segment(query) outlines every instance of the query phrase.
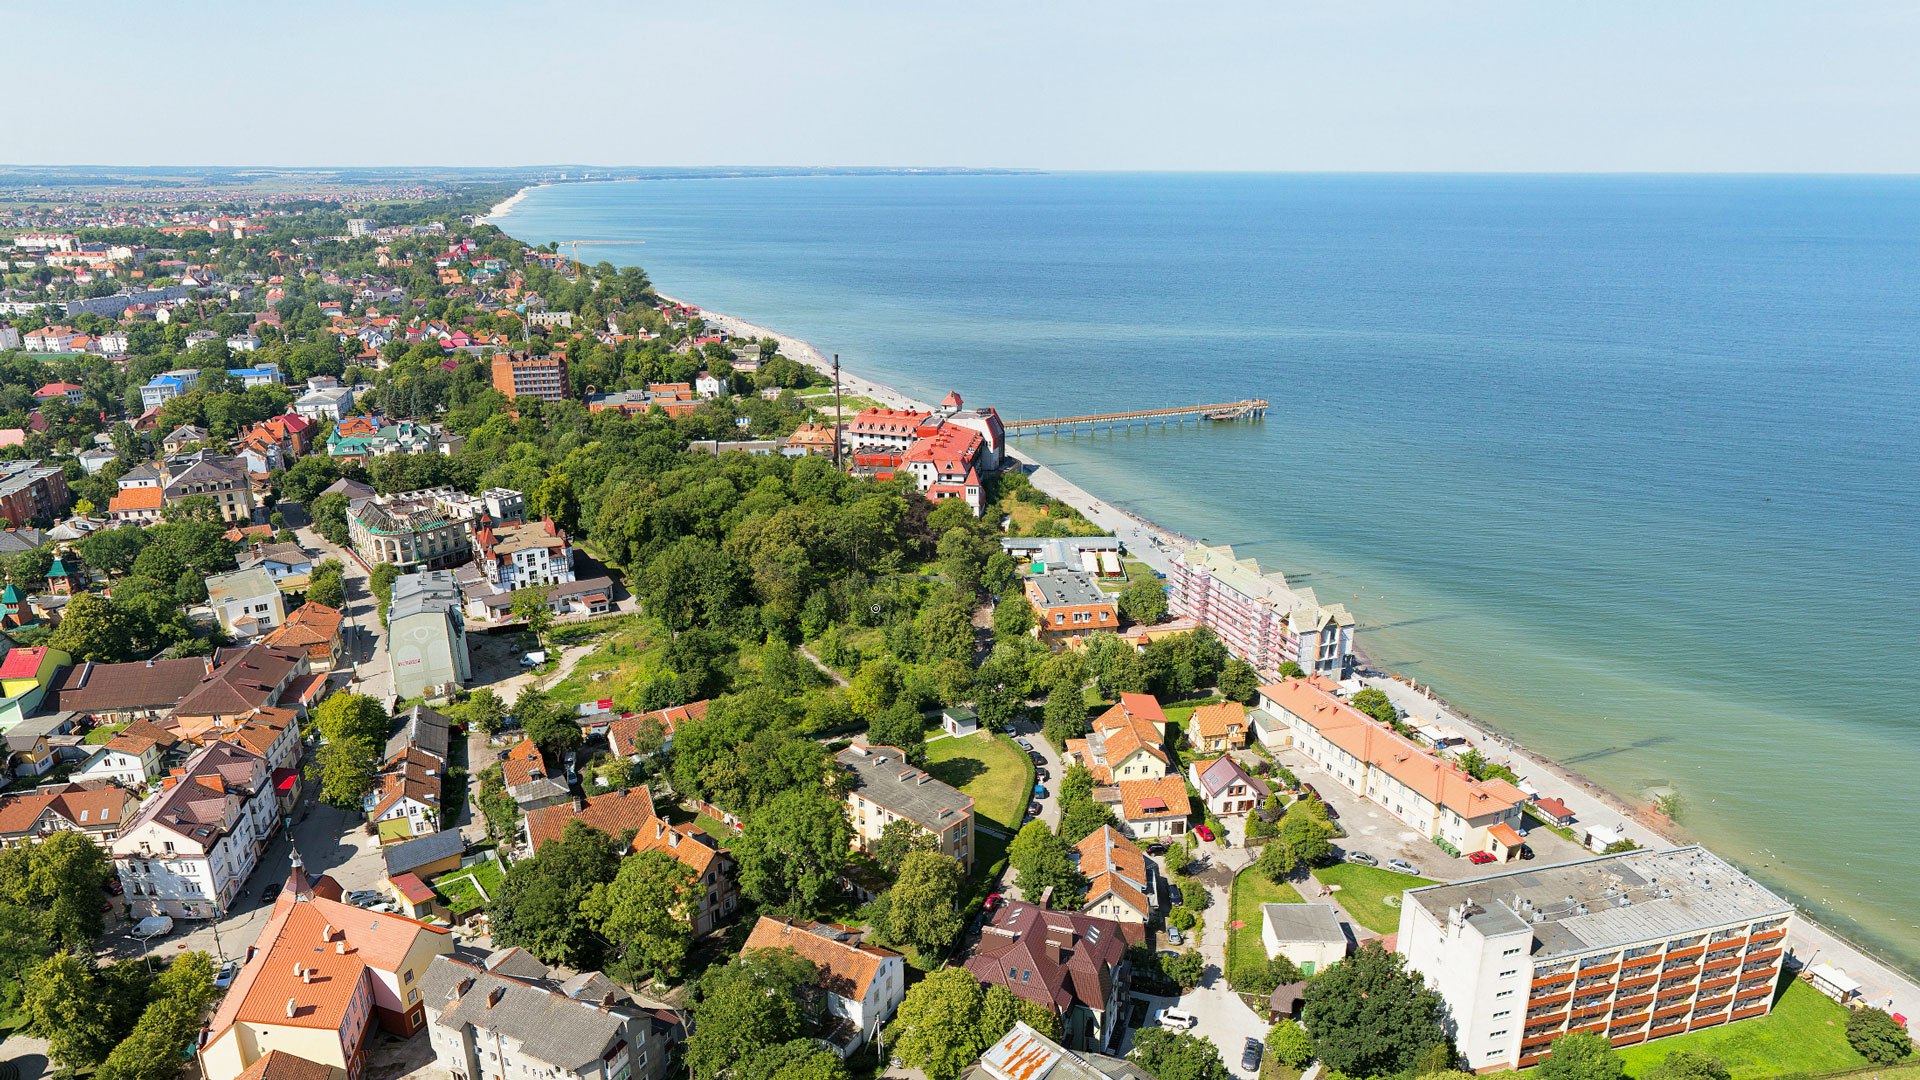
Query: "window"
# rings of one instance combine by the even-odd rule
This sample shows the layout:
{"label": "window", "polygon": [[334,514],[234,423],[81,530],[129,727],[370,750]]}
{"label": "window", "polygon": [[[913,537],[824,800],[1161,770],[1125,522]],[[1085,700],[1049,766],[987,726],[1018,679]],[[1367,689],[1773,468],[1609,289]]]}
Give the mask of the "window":
{"label": "window", "polygon": [[1499,976],[1501,978],[1509,978],[1515,976],[1517,973],[1517,969],[1512,969],[1501,972]]}
{"label": "window", "polygon": [[1505,1010],[1494,1013],[1492,1019],[1505,1019],[1511,1015],[1511,1010]]}
{"label": "window", "polygon": [[1506,1036],[1508,1033],[1507,1029],[1503,1029],[1490,1033],[1488,1037],[1491,1039],[1496,1039]]}
{"label": "window", "polygon": [[1518,947],[1505,950],[1502,955],[1505,956],[1513,956],[1519,954],[1522,950]]}
{"label": "window", "polygon": [[1503,990],[1496,993],[1496,998],[1504,998],[1513,996],[1514,991],[1510,989],[1506,990]]}

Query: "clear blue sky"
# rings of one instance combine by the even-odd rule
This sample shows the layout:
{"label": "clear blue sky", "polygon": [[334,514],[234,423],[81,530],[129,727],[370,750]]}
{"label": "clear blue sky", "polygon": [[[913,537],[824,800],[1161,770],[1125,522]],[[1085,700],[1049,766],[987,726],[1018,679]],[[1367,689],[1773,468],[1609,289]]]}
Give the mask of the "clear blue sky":
{"label": "clear blue sky", "polygon": [[10,55],[47,61],[15,64],[11,107],[0,129],[0,161],[30,164],[504,165],[542,163],[1024,166],[1055,169],[1920,172],[1920,3],[1648,2],[1345,2],[951,0],[418,3],[34,3],[0,0]]}

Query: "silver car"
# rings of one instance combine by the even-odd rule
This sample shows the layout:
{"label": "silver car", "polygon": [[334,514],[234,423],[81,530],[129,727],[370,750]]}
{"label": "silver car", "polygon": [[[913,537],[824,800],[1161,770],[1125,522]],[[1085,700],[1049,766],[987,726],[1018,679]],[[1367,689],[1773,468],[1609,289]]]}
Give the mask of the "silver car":
{"label": "silver car", "polygon": [[1379,866],[1379,860],[1371,854],[1363,851],[1351,851],[1344,854],[1345,861],[1366,866],[1375,867]]}
{"label": "silver car", "polygon": [[1416,866],[1405,860],[1397,858],[1391,858],[1387,860],[1386,867],[1393,871],[1412,876],[1418,876],[1419,872]]}

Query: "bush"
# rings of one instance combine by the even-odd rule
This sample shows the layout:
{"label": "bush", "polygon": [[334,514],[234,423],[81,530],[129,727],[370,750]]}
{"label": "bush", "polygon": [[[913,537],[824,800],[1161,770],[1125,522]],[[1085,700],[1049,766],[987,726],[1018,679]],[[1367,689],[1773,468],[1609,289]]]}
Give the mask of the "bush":
{"label": "bush", "polygon": [[1299,1023],[1289,1018],[1283,1018],[1270,1029],[1267,1040],[1268,1053],[1280,1064],[1295,1069],[1303,1069],[1312,1059],[1312,1039]]}
{"label": "bush", "polygon": [[1163,958],[1161,964],[1162,973],[1183,991],[1189,991],[1198,986],[1204,973],[1206,965],[1204,957],[1197,950],[1188,949],[1174,956]]}
{"label": "bush", "polygon": [[1885,1011],[1875,1008],[1852,1011],[1846,1020],[1846,1038],[1850,1046],[1873,1064],[1886,1065],[1909,1056],[1913,1051],[1913,1043],[1904,1028]]}
{"label": "bush", "polygon": [[1279,986],[1304,980],[1304,976],[1294,964],[1284,955],[1241,963],[1235,962],[1233,953],[1229,952],[1226,975],[1230,986],[1237,992],[1262,996],[1268,995]]}
{"label": "bush", "polygon": [[1175,884],[1180,894],[1184,906],[1197,912],[1203,911],[1210,905],[1211,899],[1207,889],[1199,880],[1189,877],[1175,878]]}
{"label": "bush", "polygon": [[1182,875],[1191,862],[1191,854],[1185,846],[1171,846],[1164,856],[1165,865],[1169,874],[1176,876]]}
{"label": "bush", "polygon": [[1168,923],[1183,932],[1191,930],[1199,920],[1194,911],[1184,906],[1177,906],[1168,915]]}

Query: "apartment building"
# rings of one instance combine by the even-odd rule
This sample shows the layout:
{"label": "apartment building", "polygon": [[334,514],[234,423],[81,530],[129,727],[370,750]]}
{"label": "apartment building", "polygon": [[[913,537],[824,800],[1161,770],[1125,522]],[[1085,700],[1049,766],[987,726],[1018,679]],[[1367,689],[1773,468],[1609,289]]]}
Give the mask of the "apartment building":
{"label": "apartment building", "polygon": [[1293,588],[1279,572],[1263,573],[1254,559],[1236,559],[1231,547],[1198,545],[1183,551],[1170,576],[1169,605],[1172,614],[1194,619],[1212,629],[1232,653],[1264,673],[1276,673],[1282,664],[1292,661],[1308,674],[1326,674],[1339,679],[1352,663],[1355,624],[1352,615],[1341,604],[1321,605],[1311,588]]}
{"label": "apartment building", "polygon": [[1033,632],[1040,641],[1057,651],[1096,632],[1116,632],[1119,627],[1119,614],[1113,597],[1099,589],[1091,575],[1080,571],[1049,571],[1045,573],[1025,575],[1021,579],[1024,593],[1035,611],[1037,620]]}
{"label": "apartment building", "polygon": [[168,401],[190,392],[197,387],[201,374],[198,369],[183,368],[172,370],[156,375],[141,387],[143,409],[149,410],[158,409]]}
{"label": "apartment building", "polygon": [[546,400],[564,400],[569,396],[566,358],[559,354],[536,356],[521,354],[498,353],[492,358],[491,371],[494,388],[510,399],[530,397]]}
{"label": "apartment building", "polygon": [[462,564],[472,558],[474,535],[484,523],[499,525],[521,521],[524,515],[524,495],[505,489],[490,489],[475,497],[446,486],[356,500],[350,504],[347,514],[351,546],[367,563],[392,563],[403,572],[444,569]]}
{"label": "apartment building", "polygon": [[1264,685],[1259,692],[1258,707],[1282,722],[1274,732],[1263,732],[1263,738],[1278,737],[1281,745],[1296,748],[1354,793],[1367,798],[1424,835],[1444,840],[1461,852],[1488,851],[1499,854],[1519,848],[1525,793],[1504,780],[1477,781],[1453,764],[1348,705],[1335,694],[1337,684],[1323,676]]}
{"label": "apartment building", "polygon": [[483,525],[474,535],[475,562],[495,592],[508,592],[523,588],[567,583],[575,580],[572,562],[572,551],[567,536],[550,518],[542,521],[500,526]]}
{"label": "apartment building", "polygon": [[1004,986],[1016,996],[1039,1005],[1061,1019],[1061,1044],[1071,1048],[1091,1050],[1107,1047],[1122,1020],[1129,994],[1131,973],[1127,940],[1120,923],[1077,913],[1052,910],[1025,901],[1006,903],[989,915],[963,967],[985,986]]}
{"label": "apartment building", "polygon": [[52,522],[64,512],[69,502],[69,494],[64,471],[56,466],[43,466],[39,460],[22,459],[0,462],[0,521],[15,529],[39,522]]}
{"label": "apartment building", "polygon": [[228,912],[280,820],[267,758],[229,742],[212,742],[191,754],[182,766],[162,781],[167,787],[123,826],[110,848],[131,916],[167,915],[177,918],[212,919]]}
{"label": "apartment building", "polygon": [[825,1000],[820,1039],[844,1059],[862,1046],[890,1020],[904,997],[904,958],[898,953],[863,942],[861,932],[842,925],[760,916],[742,950],[787,949],[812,962],[819,971],[816,986]]}
{"label": "apartment building", "polygon": [[256,566],[207,577],[208,602],[223,629],[235,639],[251,639],[268,633],[286,622],[285,600],[280,591],[275,577],[266,567]]}
{"label": "apartment building", "polygon": [[440,1068],[459,1080],[660,1080],[669,1074],[673,1045],[682,1030],[678,1016],[662,1003],[636,997],[598,972],[584,972],[563,980],[525,952],[510,950],[491,954],[483,965],[449,955],[435,956],[428,965],[420,984],[428,1015],[429,1040]]}
{"label": "apartment building", "polygon": [[971,871],[974,859],[974,799],[910,764],[902,749],[857,743],[837,753],[836,762],[853,773],[854,783],[846,796],[857,844],[866,851],[878,842],[886,825],[897,820],[913,821],[934,838],[937,850],[956,859]]}
{"label": "apartment building", "polygon": [[1793,908],[1703,848],[1694,846],[1665,851],[1639,850],[1457,883],[1423,887],[1405,892],[1397,941],[1412,970],[1420,972],[1447,1002],[1459,1051],[1474,1070],[1525,1068],[1542,1060],[1554,1039],[1569,1033],[1601,1033],[1617,1047],[1764,1015],[1771,1009]]}
{"label": "apartment building", "polygon": [[251,522],[255,503],[246,463],[239,459],[203,450],[167,460],[160,465],[162,501],[165,506],[173,506],[189,498],[203,496],[211,499],[219,509],[223,520],[229,522]]}

